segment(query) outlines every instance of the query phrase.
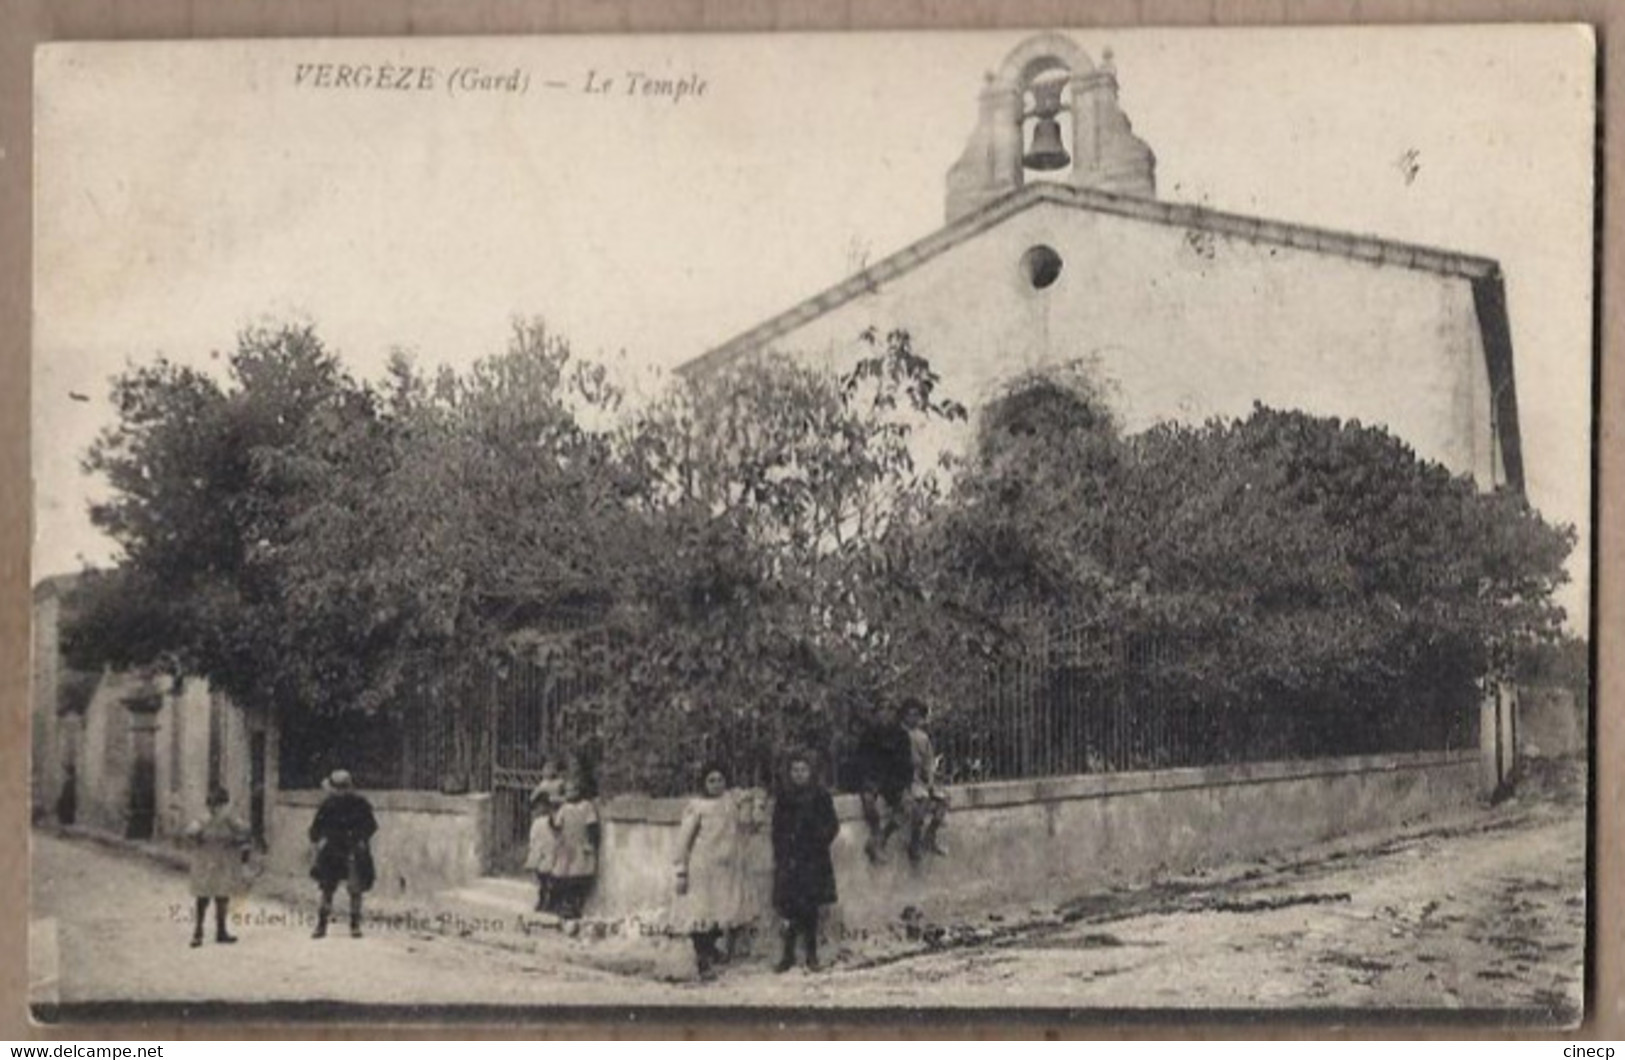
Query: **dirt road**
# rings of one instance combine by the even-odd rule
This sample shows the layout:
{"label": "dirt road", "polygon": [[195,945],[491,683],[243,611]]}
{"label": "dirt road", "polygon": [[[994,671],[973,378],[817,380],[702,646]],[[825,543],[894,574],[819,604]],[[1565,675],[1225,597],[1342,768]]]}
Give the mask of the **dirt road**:
{"label": "dirt road", "polygon": [[1026,1004],[1121,1008],[1516,1009],[1558,1022],[1577,1020],[1582,1001],[1585,910],[1585,836],[1583,806],[1568,804],[1508,805],[1474,819],[1418,829],[1372,842],[1344,843],[1206,878],[1189,876],[1139,890],[1089,897],[1066,908],[1064,924],[896,963],[896,982],[874,985],[878,992],[901,999],[927,987],[936,996],[984,999],[998,993]]}

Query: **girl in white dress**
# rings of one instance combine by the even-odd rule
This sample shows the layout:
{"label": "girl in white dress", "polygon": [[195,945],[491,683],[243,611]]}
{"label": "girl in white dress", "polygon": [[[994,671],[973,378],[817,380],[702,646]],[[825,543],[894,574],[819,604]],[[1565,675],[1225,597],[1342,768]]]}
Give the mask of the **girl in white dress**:
{"label": "girl in white dress", "polygon": [[724,935],[754,921],[757,903],[748,886],[747,841],[759,825],[750,792],[728,788],[727,772],[718,764],[709,764],[702,770],[702,794],[687,803],[679,829],[674,867],[676,896],[671,909],[672,928],[691,937],[700,978],[713,979],[715,967],[723,958],[718,944]]}
{"label": "girl in white dress", "polygon": [[528,796],[532,816],[525,867],[534,873],[537,881],[538,894],[535,910],[541,912],[552,912],[556,831],[553,824],[553,815],[561,800],[564,784],[556,759],[549,758],[542,764],[540,781]]}

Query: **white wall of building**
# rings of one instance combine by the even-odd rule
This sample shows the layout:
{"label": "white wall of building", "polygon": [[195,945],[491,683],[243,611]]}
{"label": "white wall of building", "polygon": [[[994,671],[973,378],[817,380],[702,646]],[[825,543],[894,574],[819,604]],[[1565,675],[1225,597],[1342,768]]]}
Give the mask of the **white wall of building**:
{"label": "white wall of building", "polygon": [[[975,407],[996,394],[1001,383],[1025,370],[1081,359],[1095,364],[1126,430],[1137,431],[1166,418],[1196,423],[1212,416],[1245,416],[1255,402],[1385,426],[1425,457],[1488,485],[1501,479],[1484,351],[1469,279],[1438,273],[1041,202],[771,342],[770,347],[838,367],[857,355],[862,329],[904,327],[943,378],[943,393]],[[1034,289],[1019,262],[1038,243],[1052,247],[1064,261],[1059,279],[1047,289]],[[934,449],[960,432],[942,432],[922,443]]]}
{"label": "white wall of building", "polygon": [[64,777],[63,758],[59,751],[61,737],[58,713],[61,663],[59,643],[60,601],[54,592],[35,597],[32,647],[31,732],[31,798],[34,815],[54,814]]}
{"label": "white wall of building", "polygon": [[130,675],[111,672],[104,676],[86,708],[81,731],[77,771],[77,823],[122,835],[128,820],[132,742],[128,712],[124,698],[139,691],[144,682]]}

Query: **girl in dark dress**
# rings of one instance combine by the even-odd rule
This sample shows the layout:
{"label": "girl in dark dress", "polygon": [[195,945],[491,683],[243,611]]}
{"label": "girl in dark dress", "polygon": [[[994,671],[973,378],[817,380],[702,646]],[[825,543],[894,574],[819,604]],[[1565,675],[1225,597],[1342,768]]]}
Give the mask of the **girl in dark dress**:
{"label": "girl in dark dress", "polygon": [[772,824],[772,842],[774,857],[773,905],[783,920],[783,954],[775,970],[782,973],[794,966],[797,937],[805,939],[808,970],[820,970],[817,952],[817,927],[820,907],[837,901],[836,884],[830,848],[840,829],[831,795],[813,780],[812,764],[806,755],[792,755],[788,763],[788,783],[775,800]]}

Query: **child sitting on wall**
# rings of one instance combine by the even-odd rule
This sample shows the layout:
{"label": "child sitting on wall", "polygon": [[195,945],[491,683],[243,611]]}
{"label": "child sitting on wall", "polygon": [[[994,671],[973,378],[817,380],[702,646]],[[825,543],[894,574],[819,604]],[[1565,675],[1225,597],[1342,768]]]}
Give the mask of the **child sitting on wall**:
{"label": "child sitting on wall", "polygon": [[929,711],[921,700],[909,696],[903,703],[901,718],[908,737],[913,780],[903,798],[910,829],[908,852],[911,861],[917,863],[924,851],[943,856],[947,852],[937,837],[949,807],[947,794],[936,783],[937,757],[930,737],[924,725]]}

